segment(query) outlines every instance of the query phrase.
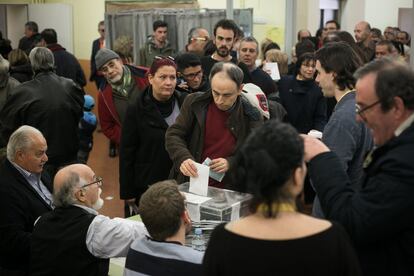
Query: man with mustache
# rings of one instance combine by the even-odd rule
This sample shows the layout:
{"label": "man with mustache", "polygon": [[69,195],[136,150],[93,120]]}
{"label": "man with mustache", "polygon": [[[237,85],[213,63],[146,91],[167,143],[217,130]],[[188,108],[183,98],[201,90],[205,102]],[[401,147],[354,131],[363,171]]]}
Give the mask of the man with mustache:
{"label": "man with mustache", "polygon": [[216,47],[215,52],[210,56],[205,56],[201,58],[202,68],[206,76],[209,76],[211,69],[215,63],[220,62],[231,62],[237,65],[237,59],[233,58],[230,54],[232,48],[235,40],[235,34],[237,33],[238,27],[233,20],[223,19],[216,23],[213,33],[214,35],[213,42]]}
{"label": "man with mustache", "polygon": [[30,248],[30,239],[32,234],[34,221],[41,215],[52,210],[53,206],[52,201],[52,187],[51,180],[47,173],[43,173],[43,165],[49,160],[46,154],[47,144],[45,139],[40,131],[30,126],[24,125],[17,129],[10,137],[7,146],[7,157],[0,167],[0,193],[1,197],[0,204],[0,275],[11,275],[15,276],[28,275],[29,258]]}
{"label": "man with mustache", "polygon": [[103,180],[95,174],[91,168],[83,164],[73,164],[59,170],[54,179],[54,186],[53,201],[56,208],[52,211],[42,215],[35,223],[31,240],[30,275],[48,275],[52,276],[57,275],[65,276],[88,275],[95,276],[108,275],[110,257],[125,257],[132,242],[136,239],[147,234],[143,223],[119,218],[111,219],[98,213],[104,202],[101,196]]}

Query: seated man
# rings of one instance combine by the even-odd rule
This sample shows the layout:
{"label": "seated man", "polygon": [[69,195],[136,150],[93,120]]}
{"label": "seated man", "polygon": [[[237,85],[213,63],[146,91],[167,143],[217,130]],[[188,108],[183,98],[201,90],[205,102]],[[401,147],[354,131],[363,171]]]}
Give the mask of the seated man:
{"label": "seated man", "polygon": [[151,185],[148,189],[141,197],[139,205],[139,212],[144,223],[151,237],[143,237],[133,242],[127,256],[125,267],[124,276],[143,275],[200,275],[203,253],[184,246],[185,242],[185,236],[191,229],[191,220],[185,206],[184,197],[179,191],[175,181],[167,180]]}
{"label": "seated man", "polygon": [[146,230],[142,223],[118,218],[112,219],[98,214],[97,210],[103,206],[103,200],[100,196],[101,192],[102,178],[96,176],[94,172],[87,166],[83,164],[74,164],[59,170],[54,179],[54,193],[53,197],[55,207],[54,211],[45,214],[38,219],[34,227],[31,244],[31,258],[30,275],[70,276],[81,275],[108,275],[109,265],[109,258],[114,257],[126,256],[130,244],[137,238],[146,234]]}
{"label": "seated man", "polygon": [[210,86],[206,76],[204,74],[201,66],[201,62],[200,57],[194,54],[190,53],[185,53],[180,55],[176,58],[176,62],[178,71],[177,90],[182,91],[189,93],[198,92],[198,91],[205,92],[209,90]]}
{"label": "seated man", "polygon": [[52,210],[52,188],[51,181],[47,173],[42,174],[44,164],[47,162],[48,158],[46,154],[47,146],[46,141],[42,134],[36,128],[25,125],[17,129],[10,137],[7,146],[7,159],[0,165],[0,268],[0,275],[27,275],[29,261],[30,245],[30,239],[33,229],[33,225],[36,219],[42,214]]}

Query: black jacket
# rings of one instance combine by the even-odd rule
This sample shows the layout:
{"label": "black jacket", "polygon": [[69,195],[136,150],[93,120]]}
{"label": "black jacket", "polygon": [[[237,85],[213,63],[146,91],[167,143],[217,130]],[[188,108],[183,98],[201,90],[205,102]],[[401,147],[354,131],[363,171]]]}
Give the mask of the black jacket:
{"label": "black jacket", "polygon": [[17,80],[21,83],[31,80],[33,77],[33,72],[30,63],[26,63],[28,64],[19,65],[10,67],[10,68],[9,72],[11,77],[15,78]]}
{"label": "black jacket", "polygon": [[83,87],[86,85],[86,81],[84,73],[78,61],[75,56],[68,52],[61,45],[56,43],[57,44],[50,44],[47,46],[52,52],[54,56],[55,64],[56,69],[55,70],[56,74],[63,77],[71,79],[75,82],[80,86]]}
{"label": "black jacket", "polygon": [[318,155],[309,162],[309,173],[327,219],[336,221],[342,224],[354,242],[360,261],[364,275],[414,275],[414,164],[413,160],[414,144],[414,123],[409,128],[374,151],[364,162],[365,176],[361,183],[361,190],[355,191],[351,188],[349,179],[336,155],[330,152]]}
{"label": "black jacket", "polygon": [[[31,186],[14,166],[6,159],[0,166],[0,261],[0,266],[7,269],[24,271],[28,269],[30,246],[30,239],[35,220],[41,215],[52,209]],[[42,173],[42,182],[52,193],[52,184],[50,179],[46,173]]]}
{"label": "black jacket", "polygon": [[[165,135],[168,125],[151,99],[151,87],[149,87],[138,95],[137,101],[129,106],[124,120],[121,134],[120,153],[120,194],[122,199],[139,198],[149,185],[153,184],[158,181],[167,179],[173,163],[165,149]],[[183,103],[184,99],[187,94],[175,91],[174,96],[178,101],[179,107]]]}
{"label": "black jacket", "polygon": [[24,83],[15,88],[12,94],[8,99],[3,109],[0,114],[0,120],[3,136],[6,142],[13,131],[22,125],[29,125],[34,127],[42,132],[47,142],[48,146],[47,154],[49,158],[48,163],[55,165],[64,164],[76,160],[77,153],[79,145],[78,126],[79,121],[83,114],[84,93],[79,86],[75,84],[72,80],[61,77],[52,72],[40,72],[30,81]]}
{"label": "black jacket", "polygon": [[300,133],[307,133],[312,129],[322,131],[327,122],[326,107],[326,101],[318,85],[313,80],[305,81],[298,80],[293,76],[285,76],[278,83],[280,102],[286,110],[288,122],[292,124]]}

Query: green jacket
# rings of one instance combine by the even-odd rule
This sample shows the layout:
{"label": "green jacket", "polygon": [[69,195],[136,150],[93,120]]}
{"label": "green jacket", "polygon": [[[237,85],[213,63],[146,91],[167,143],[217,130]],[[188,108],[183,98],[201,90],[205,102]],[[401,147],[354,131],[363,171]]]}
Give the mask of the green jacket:
{"label": "green jacket", "polygon": [[176,51],[175,50],[171,45],[167,39],[165,46],[162,48],[157,48],[154,42],[152,36],[139,51],[139,65],[142,66],[147,67],[151,67],[153,60],[155,56],[174,56]]}

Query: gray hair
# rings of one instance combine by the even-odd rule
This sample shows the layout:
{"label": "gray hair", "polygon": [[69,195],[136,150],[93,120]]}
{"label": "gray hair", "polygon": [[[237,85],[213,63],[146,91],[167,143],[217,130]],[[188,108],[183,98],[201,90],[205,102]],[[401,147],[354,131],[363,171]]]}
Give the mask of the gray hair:
{"label": "gray hair", "polygon": [[79,176],[79,174],[73,171],[69,171],[67,176],[64,180],[60,187],[54,191],[53,196],[53,202],[56,208],[57,207],[67,207],[77,203],[77,198],[76,200],[75,194],[76,190],[86,183],[84,179]]}
{"label": "gray hair", "polygon": [[257,40],[253,37],[251,36],[247,36],[249,37],[245,37],[240,40],[240,47],[242,43],[245,42],[254,42],[256,45],[256,52],[259,53],[259,44]]}
{"label": "gray hair", "polygon": [[2,57],[4,56],[0,55],[0,76],[7,75],[9,73],[9,69],[10,65],[8,60]]}
{"label": "gray hair", "polygon": [[201,27],[194,27],[190,29],[188,33],[188,43],[191,43],[192,38],[195,38],[199,36],[200,29],[201,30],[205,29]]}
{"label": "gray hair", "polygon": [[236,87],[240,87],[243,82],[244,75],[242,70],[236,65],[232,63],[228,62],[217,62],[212,68],[209,77],[211,83],[212,78],[218,73],[223,72],[225,72],[228,77],[238,86]]}
{"label": "gray hair", "polygon": [[25,125],[23,125],[13,132],[9,139],[7,146],[7,159],[11,162],[15,160],[16,153],[19,151],[28,149],[32,144],[33,142],[33,136],[35,135],[39,136],[44,137],[42,133],[37,129],[31,126]]}
{"label": "gray hair", "polygon": [[36,47],[31,50],[29,57],[33,71],[37,72],[40,71],[49,71],[54,69],[54,58],[53,54],[48,48],[42,47]]}

